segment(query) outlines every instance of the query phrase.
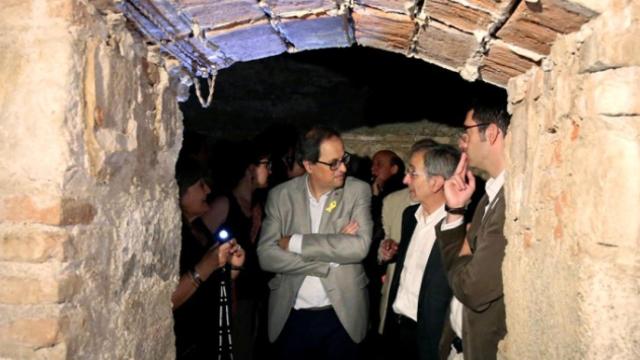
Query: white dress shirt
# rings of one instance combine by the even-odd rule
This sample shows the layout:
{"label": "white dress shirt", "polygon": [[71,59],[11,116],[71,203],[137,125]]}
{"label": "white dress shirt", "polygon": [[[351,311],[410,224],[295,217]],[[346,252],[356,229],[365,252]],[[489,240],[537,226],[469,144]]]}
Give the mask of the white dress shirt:
{"label": "white dress shirt", "polygon": [[435,226],[439,222],[447,215],[443,205],[431,214],[427,215],[421,204],[414,214],[417,223],[411,238],[404,262],[396,298],[393,307],[394,312],[405,316],[417,321],[418,301],[424,272],[436,238]]}
{"label": "white dress shirt", "polygon": [[[497,201],[495,200],[498,193],[503,186],[505,181],[505,172],[504,170],[495,178],[490,178],[485,184],[485,191],[488,197],[488,203],[485,207],[483,215],[483,219],[489,209],[494,207]],[[451,302],[450,309],[450,322],[452,328],[458,337],[462,338],[462,310],[463,306],[458,299],[454,296]],[[462,220],[449,224],[442,223],[442,231],[451,229],[462,224]]]}
{"label": "white dress shirt", "polygon": [[[319,277],[311,276],[306,276],[298,292],[295,304],[293,309],[300,309],[329,306],[331,303],[323,286]],[[318,233],[322,216],[328,196],[331,192],[328,192],[322,195],[317,200],[311,193],[307,182],[306,186],[309,203],[309,211],[311,219],[311,223],[312,233]],[[303,234],[293,234],[290,239],[288,250],[298,254],[302,254],[302,248]],[[332,263],[331,266],[338,266]]]}

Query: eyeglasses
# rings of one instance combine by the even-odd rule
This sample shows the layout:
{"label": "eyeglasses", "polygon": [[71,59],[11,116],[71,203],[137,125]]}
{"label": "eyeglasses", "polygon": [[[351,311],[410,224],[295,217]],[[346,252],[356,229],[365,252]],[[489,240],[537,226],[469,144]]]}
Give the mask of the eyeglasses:
{"label": "eyeglasses", "polygon": [[349,163],[351,155],[350,154],[345,152],[341,159],[336,159],[330,162],[324,162],[319,160],[315,162],[321,164],[328,166],[330,170],[334,171],[338,170],[341,164],[345,164],[345,167]]}
{"label": "eyeglasses", "polygon": [[463,125],[464,131],[465,132],[469,129],[477,127],[490,125],[492,123],[477,123],[479,124],[469,125]]}
{"label": "eyeglasses", "polygon": [[477,123],[479,124],[469,125],[463,125],[463,129],[465,129],[459,134],[459,138],[465,141],[467,140],[468,136],[467,130],[477,127],[486,126],[490,125],[492,123]]}
{"label": "eyeglasses", "polygon": [[269,160],[262,160],[258,162],[258,165],[265,165],[268,171],[271,171],[272,167],[272,162]]}
{"label": "eyeglasses", "polygon": [[423,174],[424,173],[418,172],[414,169],[408,168],[405,170],[405,174],[409,176],[413,179],[414,179],[420,176],[421,175],[425,175]]}

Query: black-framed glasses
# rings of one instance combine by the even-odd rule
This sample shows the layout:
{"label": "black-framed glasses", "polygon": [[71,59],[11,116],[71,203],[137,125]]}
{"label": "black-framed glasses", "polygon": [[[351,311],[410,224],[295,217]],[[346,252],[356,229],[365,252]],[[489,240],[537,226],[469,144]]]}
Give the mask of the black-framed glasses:
{"label": "black-framed glasses", "polygon": [[467,130],[477,127],[487,126],[491,124],[492,123],[486,122],[484,123],[480,123],[472,125],[463,125],[463,128],[464,130],[460,132],[459,137],[463,141],[465,142],[468,141],[468,135],[469,137]]}
{"label": "black-framed glasses", "polygon": [[336,159],[330,162],[325,162],[319,160],[315,162],[321,164],[328,166],[332,171],[337,171],[341,164],[349,165],[348,164],[350,160],[351,156],[350,154],[345,152],[341,159]]}
{"label": "black-framed glasses", "polygon": [[258,162],[258,165],[265,165],[268,171],[271,171],[272,167],[272,163],[271,160],[266,159]]}
{"label": "black-framed glasses", "polygon": [[492,123],[477,123],[479,124],[469,125],[463,125],[464,131],[465,132],[469,129],[477,127],[490,125]]}

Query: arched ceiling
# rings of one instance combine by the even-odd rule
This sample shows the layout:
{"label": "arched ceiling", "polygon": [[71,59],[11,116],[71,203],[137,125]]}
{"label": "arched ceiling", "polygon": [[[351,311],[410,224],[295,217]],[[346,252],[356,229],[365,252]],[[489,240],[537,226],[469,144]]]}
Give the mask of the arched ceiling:
{"label": "arched ceiling", "polygon": [[179,60],[189,71],[202,74],[212,69],[222,69],[240,61],[248,61],[277,55],[282,53],[324,48],[347,47],[357,44],[391,51],[422,59],[459,73],[467,80],[479,79],[504,87],[509,78],[520,74],[537,64],[549,53],[551,44],[558,34],[573,32],[597,14],[590,0],[336,0],[118,0],[116,5],[148,39],[161,45],[164,50]]}

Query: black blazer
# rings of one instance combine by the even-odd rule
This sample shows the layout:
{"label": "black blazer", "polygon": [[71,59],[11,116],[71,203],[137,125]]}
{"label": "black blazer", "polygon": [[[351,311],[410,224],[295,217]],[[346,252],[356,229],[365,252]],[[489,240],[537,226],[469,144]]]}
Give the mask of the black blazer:
{"label": "black blazer", "polygon": [[[452,298],[452,294],[443,265],[441,253],[436,240],[431,251],[423,277],[419,294],[417,317],[417,334],[419,359],[438,359],[438,346],[447,313],[447,309]],[[394,314],[392,307],[396,297],[407,251],[410,242],[417,223],[415,213],[420,204],[406,207],[403,213],[402,222],[401,239],[396,260],[396,267],[390,288],[387,314]],[[386,321],[388,327],[394,316],[388,315]]]}

